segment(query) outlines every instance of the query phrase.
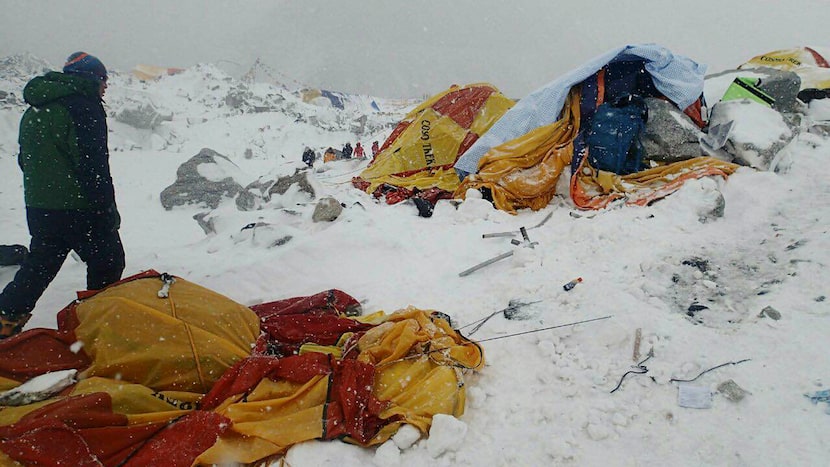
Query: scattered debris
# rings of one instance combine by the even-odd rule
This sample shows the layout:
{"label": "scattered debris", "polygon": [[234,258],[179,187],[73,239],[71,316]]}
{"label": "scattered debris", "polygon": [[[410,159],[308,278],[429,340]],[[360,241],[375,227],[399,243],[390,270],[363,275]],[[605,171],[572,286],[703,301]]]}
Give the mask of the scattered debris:
{"label": "scattered debris", "polygon": [[640,349],[642,337],[642,329],[637,327],[635,334],[633,353],[633,361],[638,361],[640,357]]}
{"label": "scattered debris", "polygon": [[678,388],[678,405],[685,408],[708,409],[712,407],[713,395],[709,388],[705,386],[697,386],[689,384],[680,384]]}
{"label": "scattered debris", "polygon": [[[511,237],[522,232],[523,226],[520,230],[516,231],[501,232],[495,233],[483,234],[481,238],[504,237]],[[540,227],[546,223],[552,216],[554,212],[549,212],[546,216],[542,221],[535,225],[524,230],[529,230],[534,229]]]}
{"label": "scattered debris", "polygon": [[167,273],[162,273],[160,277],[159,277],[163,284],[160,290],[156,293],[159,298],[169,298],[169,292],[170,286],[176,282],[175,277]]}
{"label": "scattered debris", "polygon": [[474,266],[458,274],[462,277],[466,276],[482,268],[499,261],[507,258],[513,255],[514,251],[511,250],[507,252],[485,261]]}
{"label": "scattered debris", "polygon": [[591,219],[595,217],[597,213],[595,212],[589,215],[585,215],[574,211],[570,211],[569,214],[570,217],[578,219],[581,218]]}
{"label": "scattered debris", "polygon": [[768,317],[776,321],[781,319],[781,313],[775,309],[771,306],[767,306],[759,313],[758,317],[762,318],[764,317]]}
{"label": "scattered debris", "polygon": [[830,402],[830,389],[825,390],[817,391],[812,394],[805,394],[805,397],[807,397],[815,404],[819,402]]}
{"label": "scattered debris", "polygon": [[686,314],[691,317],[694,317],[696,312],[697,312],[708,309],[710,308],[706,306],[695,302],[690,305],[687,309],[687,313]]}
{"label": "scattered debris", "polygon": [[509,303],[509,307],[503,311],[504,317],[509,320],[525,320],[530,318],[534,313],[527,311],[526,306],[541,302],[541,300],[534,301],[530,302],[520,302],[512,300]]}
{"label": "scattered debris", "polygon": [[702,258],[696,257],[690,257],[692,258],[685,259],[681,261],[681,264],[692,267],[697,269],[703,273],[707,272],[710,268],[708,260]]}
{"label": "scattered debris", "polygon": [[686,382],[684,383],[692,382],[696,380],[704,374],[727,365],[735,365],[749,361],[751,359],[745,359],[735,362],[729,362],[721,364],[703,371],[695,377],[691,379],[681,379],[673,378],[668,381],[670,382]]}
{"label": "scattered debris", "polygon": [[746,395],[750,393],[742,388],[738,385],[731,378],[717,386],[717,391],[730,401],[735,402],[740,402]]}
{"label": "scattered debris", "polygon": [[789,245],[784,249],[787,251],[791,251],[800,247],[806,244],[807,240],[802,239],[795,242]]}
{"label": "scattered debris", "polygon": [[574,279],[563,285],[563,289],[566,291],[570,291],[572,289],[578,284],[584,281],[581,277],[580,277],[578,277]]}
{"label": "scattered debris", "polygon": [[821,402],[827,402],[828,406],[826,410],[826,413],[830,414],[830,389],[824,389],[826,390],[817,391],[811,394],[804,394],[805,397],[809,398],[811,402],[815,405]]}
{"label": "scattered debris", "polygon": [[506,308],[496,311],[485,317],[458,328],[459,331],[468,327],[473,326],[466,335],[470,336],[476,332],[491,318],[498,314],[503,314],[506,319],[517,320],[527,319],[530,315],[527,313],[522,313],[519,309],[540,302],[541,300],[526,302],[521,301],[517,299],[511,299]]}
{"label": "scattered debris", "polygon": [[[514,251],[512,250],[487,260],[459,273],[460,278],[466,276],[482,268],[499,261],[507,258],[513,255]],[[521,226],[520,231],[524,240],[520,241],[516,239],[512,239],[511,242],[514,245],[520,245],[524,247],[534,248],[539,242],[531,242],[527,234],[527,229]]]}
{"label": "scattered debris", "polygon": [[51,397],[66,388],[77,382],[75,377],[78,371],[74,369],[65,370],[46,373],[35,377],[27,381],[19,386],[0,393],[0,405],[7,406],[22,406],[45,400]]}
{"label": "scattered debris", "polygon": [[[621,386],[623,382],[627,375],[632,374],[644,374],[648,372],[648,368],[643,364],[654,356],[653,348],[651,348],[648,353],[646,358],[631,367],[632,369],[623,374],[620,380],[615,388],[610,391],[610,393],[616,392]],[[653,376],[652,378],[653,382],[654,380]]]}
{"label": "scattered debris", "polygon": [[427,218],[431,217],[434,211],[434,205],[430,201],[423,198],[415,197],[411,198],[417,209],[420,217],[423,217]]}

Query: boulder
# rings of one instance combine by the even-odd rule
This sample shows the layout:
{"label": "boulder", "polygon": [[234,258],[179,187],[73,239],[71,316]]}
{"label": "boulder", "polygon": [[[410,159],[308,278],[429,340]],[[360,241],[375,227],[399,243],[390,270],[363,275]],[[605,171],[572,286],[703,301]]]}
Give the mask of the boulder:
{"label": "boulder", "polygon": [[729,133],[725,137],[723,147],[720,149],[732,157],[732,162],[762,170],[768,170],[776,155],[795,137],[797,127],[793,126],[795,122],[774,109],[745,99],[718,102],[711,110],[710,127],[721,125],[729,127]]}
{"label": "boulder", "polygon": [[[721,72],[706,76],[707,80],[723,77],[734,77],[743,76],[757,78],[761,81],[755,86],[775,100],[773,107],[780,112],[789,113],[793,113],[799,111],[800,104],[797,99],[801,86],[801,79],[795,72],[768,67],[753,68],[736,70],[726,70]],[[716,98],[720,99],[721,95]]]}
{"label": "boulder", "polygon": [[312,218],[313,222],[323,222],[321,221],[331,222],[337,219],[342,212],[343,208],[341,204],[334,197],[327,197],[319,200],[315,208]]}
{"label": "boulder", "polygon": [[775,99],[774,108],[780,112],[794,113],[799,110],[800,104],[797,100],[797,96],[800,90],[801,84],[801,79],[795,72],[766,67],[751,69],[755,73],[763,75],[757,87]]}
{"label": "boulder", "polygon": [[[201,204],[216,210],[223,198],[234,198],[242,191],[242,187],[230,174],[239,169],[227,157],[205,147],[196,155],[181,165],[177,170],[177,179],[173,184],[164,189],[160,195],[160,200],[165,209],[170,210],[175,206],[193,204]],[[209,178],[203,175],[203,173],[211,174]]]}
{"label": "boulder", "polygon": [[303,192],[308,194],[312,200],[316,197],[315,191],[308,179],[308,172],[305,170],[297,170],[294,175],[280,177],[275,180],[259,179],[246,186],[236,199],[236,204],[238,209],[244,211],[249,211],[259,209],[262,203],[266,203],[270,201],[272,196],[285,194],[292,186],[296,185],[299,192]]}
{"label": "boulder", "polygon": [[163,115],[157,111],[155,107],[148,103],[143,103],[130,106],[126,106],[119,111],[115,116],[116,121],[122,122],[135,128],[144,129],[153,129],[164,121],[172,121],[172,114]]}
{"label": "boulder", "polygon": [[645,151],[645,159],[670,163],[698,157],[702,154],[699,142],[701,132],[692,120],[674,105],[666,100],[654,98],[647,98],[646,103],[648,110],[648,119],[642,139]]}

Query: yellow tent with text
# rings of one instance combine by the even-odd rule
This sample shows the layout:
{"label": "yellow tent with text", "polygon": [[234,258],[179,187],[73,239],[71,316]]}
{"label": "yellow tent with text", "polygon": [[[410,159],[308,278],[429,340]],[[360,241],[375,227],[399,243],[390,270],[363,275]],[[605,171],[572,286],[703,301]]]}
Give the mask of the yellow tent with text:
{"label": "yellow tent with text", "polygon": [[448,89],[431,97],[409,113],[396,127],[383,144],[378,155],[362,173],[352,181],[354,186],[378,197],[385,195],[388,203],[393,204],[409,197],[414,189],[423,191],[433,187],[450,193],[458,187],[459,180],[454,171],[453,166],[458,158],[509,109],[514,105],[514,101],[506,97],[494,86],[484,83],[462,86],[453,85]]}

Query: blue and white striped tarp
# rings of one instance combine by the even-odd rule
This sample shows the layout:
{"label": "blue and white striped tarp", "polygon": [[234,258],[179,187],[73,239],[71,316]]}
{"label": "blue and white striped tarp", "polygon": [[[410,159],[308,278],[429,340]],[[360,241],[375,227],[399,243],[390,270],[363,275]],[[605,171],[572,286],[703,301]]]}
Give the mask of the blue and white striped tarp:
{"label": "blue and white striped tarp", "polygon": [[656,88],[680,108],[684,109],[695,102],[703,92],[704,78],[706,67],[686,57],[672,54],[668,49],[654,44],[643,44],[620,47],[599,56],[533,92],[521,100],[506,113],[459,158],[455,165],[456,170],[462,178],[471,173],[477,173],[479,160],[492,148],[523,135],[539,127],[553,123],[557,119],[571,87],[583,81],[598,71],[608,63],[639,58],[645,60],[645,69],[652,77]]}

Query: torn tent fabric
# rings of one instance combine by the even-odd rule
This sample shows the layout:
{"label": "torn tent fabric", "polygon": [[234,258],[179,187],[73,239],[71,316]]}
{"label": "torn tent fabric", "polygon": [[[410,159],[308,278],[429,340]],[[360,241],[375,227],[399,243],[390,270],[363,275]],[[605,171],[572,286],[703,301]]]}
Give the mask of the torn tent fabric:
{"label": "torn tent fabric", "polygon": [[459,181],[453,168],[458,158],[515,103],[502,94],[493,85],[478,83],[459,87],[455,85],[444,91],[431,97],[409,113],[396,127],[380,148],[380,152],[366,169],[351,181],[355,187],[378,197],[385,196],[387,203],[392,204],[405,200],[417,193],[433,189],[451,193],[457,188]]}
{"label": "torn tent fabric", "polygon": [[463,198],[468,189],[487,189],[491,194],[493,202],[498,209],[513,213],[522,208],[541,209],[546,207],[555,194],[557,181],[564,168],[570,163],[573,152],[573,141],[579,129],[579,94],[575,91],[567,100],[560,119],[550,124],[538,127],[519,137],[491,148],[481,159],[479,172],[464,179],[455,193],[455,197]]}
{"label": "torn tent fabric", "polygon": [[737,167],[711,158],[698,158],[693,164],[686,161],[666,165],[625,176],[593,169],[588,161],[585,134],[598,107],[604,102],[611,102],[626,95],[663,98],[673,103],[702,127],[701,104],[705,67],[656,45],[631,45],[610,51],[527,96],[511,109],[459,159],[455,166],[460,174],[467,174],[453,196],[462,199],[469,188],[489,191],[496,208],[513,213],[522,208],[543,209],[556,193],[558,179],[566,166],[571,168],[570,195],[576,206],[585,209],[599,209],[618,199],[625,199],[627,203],[643,205],[667,195],[679,188],[685,180],[714,175],[727,176]]}
{"label": "torn tent fabric", "polygon": [[617,48],[597,57],[533,92],[522,99],[512,108],[457,161],[455,168],[466,174],[473,174],[478,171],[480,158],[492,148],[517,138],[539,127],[549,125],[557,121],[571,88],[585,80],[613,61],[643,60],[647,71],[652,78],[655,86],[660,92],[682,109],[694,104],[703,92],[703,79],[707,67],[682,56],[672,54],[669,50],[659,46],[647,44],[648,45],[629,45]]}
{"label": "torn tent fabric", "polygon": [[768,67],[795,72],[801,78],[801,89],[830,89],[830,49],[814,47],[801,47],[799,48],[777,50],[762,54],[752,58],[737,68],[741,70],[747,70],[762,67]]}
{"label": "torn tent fabric", "polygon": [[372,319],[382,321],[366,330],[345,336],[337,346],[341,349],[342,359],[319,352],[309,352],[283,358],[255,355],[241,362],[227,374],[203,400],[204,406],[232,419],[232,429],[222,436],[214,447],[199,458],[204,463],[226,463],[228,452],[255,453],[238,461],[251,462],[253,458],[281,453],[292,444],[310,439],[342,439],[362,445],[374,445],[387,441],[403,423],[414,425],[424,433],[428,432],[433,414],[440,413],[460,416],[464,411],[465,392],[462,371],[483,366],[483,353],[480,347],[454,331],[445,320],[428,311],[410,308],[386,316],[376,315]]}
{"label": "torn tent fabric", "polygon": [[361,445],[373,445],[387,440],[402,423],[412,424],[427,433],[434,413],[462,415],[464,408],[463,372],[483,366],[482,348],[455,332],[439,313],[411,308],[389,315],[380,312],[364,317],[350,318],[361,305],[339,289],[247,307],[180,278],[148,271],[96,292],[86,293],[59,313],[57,330],[34,329],[0,342],[4,358],[0,380],[7,389],[48,371],[79,369],[79,381],[47,399],[25,405],[0,407],[0,465],[154,465],[179,466],[258,462],[283,453],[290,445],[312,439],[341,439]]}

